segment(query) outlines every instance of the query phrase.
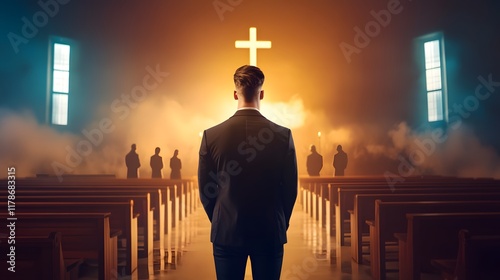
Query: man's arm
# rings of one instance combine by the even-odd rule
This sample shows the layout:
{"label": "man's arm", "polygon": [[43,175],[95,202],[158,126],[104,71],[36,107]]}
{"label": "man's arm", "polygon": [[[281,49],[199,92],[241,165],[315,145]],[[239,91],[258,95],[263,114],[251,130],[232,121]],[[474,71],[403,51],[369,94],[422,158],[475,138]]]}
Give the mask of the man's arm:
{"label": "man's arm", "polygon": [[311,174],[312,169],[311,166],[311,160],[310,156],[308,156],[306,162],[307,173],[310,174]]}
{"label": "man's arm", "polygon": [[216,182],[214,182],[210,175],[210,173],[216,174],[215,169],[213,162],[208,153],[208,149],[206,137],[206,133],[204,131],[199,153],[198,178],[198,182],[200,197],[203,206],[208,216],[210,221],[212,221],[212,217],[218,192],[218,187]]}
{"label": "man's arm", "polygon": [[289,132],[289,142],[288,149],[285,160],[284,165],[283,182],[284,186],[284,192],[283,203],[284,211],[286,222],[286,228],[288,229],[291,216],[296,199],[297,195],[297,188],[298,178],[297,169],[296,154],[292,135],[290,130]]}

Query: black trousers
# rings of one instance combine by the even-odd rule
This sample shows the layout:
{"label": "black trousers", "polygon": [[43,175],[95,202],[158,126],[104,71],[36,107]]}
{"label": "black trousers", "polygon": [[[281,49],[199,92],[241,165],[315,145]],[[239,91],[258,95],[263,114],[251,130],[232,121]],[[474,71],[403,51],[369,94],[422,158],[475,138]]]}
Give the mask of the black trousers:
{"label": "black trousers", "polygon": [[238,247],[220,246],[213,244],[213,251],[216,270],[217,280],[244,280],[247,260],[250,257],[253,280],[279,280],[281,272],[283,257],[283,245],[280,245],[275,248],[259,248],[255,246],[249,247]]}

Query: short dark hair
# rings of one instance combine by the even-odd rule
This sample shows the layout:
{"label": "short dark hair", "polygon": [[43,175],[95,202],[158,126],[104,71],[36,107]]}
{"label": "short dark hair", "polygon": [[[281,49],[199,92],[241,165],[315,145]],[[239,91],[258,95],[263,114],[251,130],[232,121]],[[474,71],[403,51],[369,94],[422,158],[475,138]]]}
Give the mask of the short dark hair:
{"label": "short dark hair", "polygon": [[234,83],[237,88],[241,89],[244,96],[245,102],[251,102],[262,86],[265,78],[263,73],[258,67],[249,65],[245,65],[240,67],[235,71],[234,76]]}

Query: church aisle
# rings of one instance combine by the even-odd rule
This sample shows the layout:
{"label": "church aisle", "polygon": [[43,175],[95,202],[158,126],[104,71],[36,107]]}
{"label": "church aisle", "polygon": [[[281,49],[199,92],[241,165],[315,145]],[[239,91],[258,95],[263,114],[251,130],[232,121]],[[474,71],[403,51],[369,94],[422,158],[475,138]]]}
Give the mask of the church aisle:
{"label": "church aisle", "polygon": [[[324,228],[319,228],[318,223],[309,217],[301,210],[301,206],[297,205],[291,219],[291,225],[288,231],[288,244],[286,244],[281,279],[286,280],[311,279],[319,280],[328,279],[372,279],[369,273],[369,265],[359,265],[353,262],[350,255],[350,247],[343,247],[341,251],[335,250],[335,238],[329,238]],[[196,232],[191,241],[184,249],[176,269],[171,268],[156,273],[151,279],[174,280],[215,280],[215,269],[213,261],[211,244],[209,238],[210,224],[205,214],[201,209],[191,217],[190,222]],[[245,279],[252,279],[249,261],[248,261]]]}

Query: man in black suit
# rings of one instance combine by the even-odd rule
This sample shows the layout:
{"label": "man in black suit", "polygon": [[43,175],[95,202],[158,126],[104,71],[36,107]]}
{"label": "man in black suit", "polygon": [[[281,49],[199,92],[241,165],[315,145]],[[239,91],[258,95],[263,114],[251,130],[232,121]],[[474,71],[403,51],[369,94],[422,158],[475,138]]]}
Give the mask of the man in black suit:
{"label": "man in black suit", "polygon": [[307,169],[309,176],[320,176],[320,172],[323,166],[323,157],[317,151],[315,145],[311,145],[310,149],[311,153],[312,154],[308,155],[306,163]]}
{"label": "man in black suit", "polygon": [[152,169],[152,178],[162,178],[162,175],[161,170],[163,167],[163,163],[162,158],[163,157],[159,156],[160,148],[158,147],[155,148],[155,153],[150,159],[150,166]]}
{"label": "man in black suit", "polygon": [[127,168],[127,178],[138,178],[138,168],[141,166],[140,163],[138,154],[136,152],[136,144],[132,144],[130,152],[126,155],[125,159]]}
{"label": "man in black suit", "polygon": [[333,165],[335,169],[335,176],[344,176],[344,170],[346,169],[348,161],[348,157],[346,153],[343,150],[341,145],[338,145],[337,148],[338,153],[334,155]]}
{"label": "man in black suit", "polygon": [[264,96],[263,85],[264,75],[260,69],[254,66],[245,65],[237,69],[234,75],[235,90],[233,96],[238,102],[238,110],[232,117],[220,124],[204,131],[200,151],[198,175],[201,201],[211,223],[211,239],[218,280],[243,280],[248,256],[251,260],[253,280],[279,280],[283,257],[283,244],[287,242],[286,233],[297,194],[297,169],[295,149],[290,129],[278,125],[268,120],[259,113],[260,101]]}
{"label": "man in black suit", "polygon": [[173,156],[170,160],[170,164],[171,172],[170,179],[181,179],[181,173],[182,163],[178,156],[179,151],[176,149],[174,152]]}

